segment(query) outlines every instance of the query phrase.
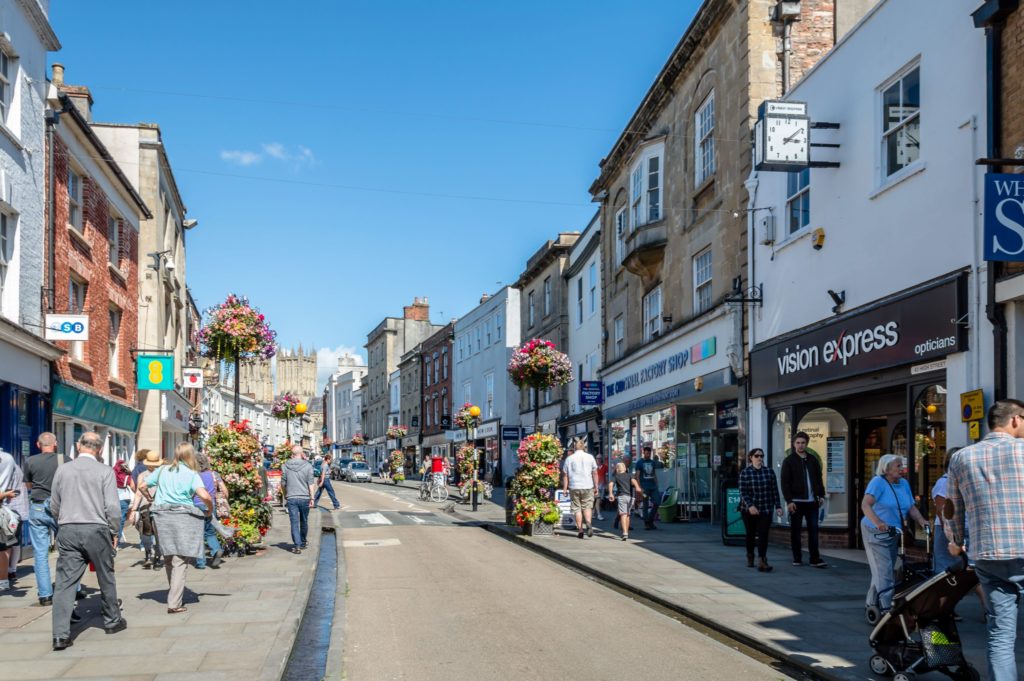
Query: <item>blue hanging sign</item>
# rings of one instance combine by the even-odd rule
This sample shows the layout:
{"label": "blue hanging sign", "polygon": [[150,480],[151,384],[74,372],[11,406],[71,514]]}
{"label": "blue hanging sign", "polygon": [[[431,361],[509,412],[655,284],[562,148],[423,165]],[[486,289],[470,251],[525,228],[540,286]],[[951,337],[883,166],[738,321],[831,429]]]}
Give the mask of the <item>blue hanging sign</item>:
{"label": "blue hanging sign", "polygon": [[600,381],[579,381],[579,397],[581,406],[593,406],[600,405],[603,401],[603,383]]}
{"label": "blue hanging sign", "polygon": [[1005,174],[989,173],[984,176],[984,260],[991,261],[1024,262],[1024,174]]}

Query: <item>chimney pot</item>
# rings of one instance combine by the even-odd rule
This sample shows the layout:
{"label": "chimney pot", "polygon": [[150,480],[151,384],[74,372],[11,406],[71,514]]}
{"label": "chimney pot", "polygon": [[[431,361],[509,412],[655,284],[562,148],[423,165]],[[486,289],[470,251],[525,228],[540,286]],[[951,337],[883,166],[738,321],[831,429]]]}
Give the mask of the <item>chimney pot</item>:
{"label": "chimney pot", "polygon": [[59,63],[54,63],[52,66],[52,78],[51,80],[53,84],[59,86],[64,84],[64,65]]}

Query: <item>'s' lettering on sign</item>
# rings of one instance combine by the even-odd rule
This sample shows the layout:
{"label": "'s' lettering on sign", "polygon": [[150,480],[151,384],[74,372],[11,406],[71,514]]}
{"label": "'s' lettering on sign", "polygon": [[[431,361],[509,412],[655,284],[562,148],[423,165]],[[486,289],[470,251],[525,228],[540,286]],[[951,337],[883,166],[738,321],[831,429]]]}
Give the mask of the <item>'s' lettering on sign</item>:
{"label": "'s' lettering on sign", "polygon": [[1020,262],[1024,261],[1024,175],[990,173],[985,175],[984,196],[984,259],[988,261],[1001,261]]}

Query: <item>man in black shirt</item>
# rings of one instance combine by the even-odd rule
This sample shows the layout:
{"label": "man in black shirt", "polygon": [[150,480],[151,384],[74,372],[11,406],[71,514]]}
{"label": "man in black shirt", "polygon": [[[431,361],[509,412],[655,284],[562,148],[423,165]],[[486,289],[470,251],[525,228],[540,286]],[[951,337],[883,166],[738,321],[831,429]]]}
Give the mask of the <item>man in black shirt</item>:
{"label": "man in black shirt", "polygon": [[56,520],[49,514],[49,504],[53,479],[60,463],[69,461],[68,457],[56,453],[57,439],[53,433],[45,432],[38,437],[36,444],[41,452],[27,458],[23,464],[24,481],[30,492],[29,532],[34,554],[34,567],[40,605],[52,605],[53,586],[51,582],[49,560],[49,550],[57,529]]}
{"label": "man in black shirt", "polygon": [[783,495],[790,515],[791,537],[791,545],[793,556],[793,565],[802,565],[801,529],[805,519],[807,524],[810,561],[812,567],[824,568],[828,565],[820,558],[818,538],[818,514],[825,497],[821,466],[817,457],[808,455],[807,447],[810,438],[805,432],[797,432],[792,439],[792,452],[784,459],[781,470],[780,481]]}

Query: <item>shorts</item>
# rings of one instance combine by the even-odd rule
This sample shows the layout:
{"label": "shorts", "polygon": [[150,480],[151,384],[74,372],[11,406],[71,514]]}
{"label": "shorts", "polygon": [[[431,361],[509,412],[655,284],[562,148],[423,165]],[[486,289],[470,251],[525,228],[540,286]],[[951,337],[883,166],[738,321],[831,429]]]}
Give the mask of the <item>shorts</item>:
{"label": "shorts", "polygon": [[594,504],[595,495],[593,489],[589,488],[585,489],[570,489],[571,512],[580,512],[584,509],[592,509]]}
{"label": "shorts", "polygon": [[634,497],[631,495],[620,495],[616,497],[617,505],[617,510],[619,515],[628,515],[631,511],[634,504]]}

